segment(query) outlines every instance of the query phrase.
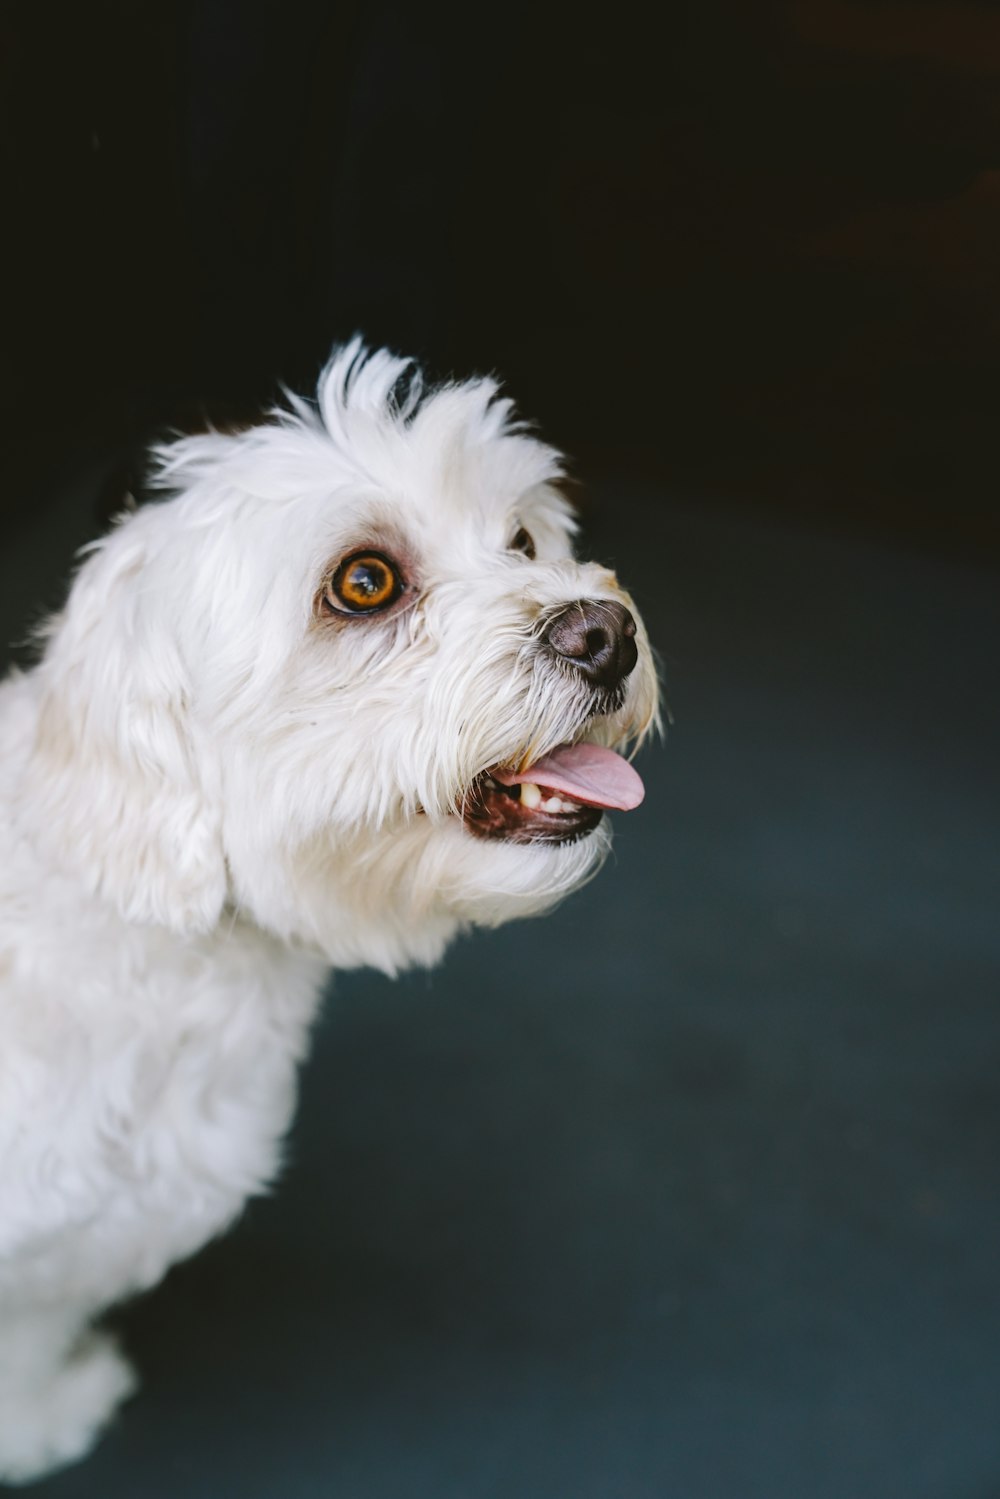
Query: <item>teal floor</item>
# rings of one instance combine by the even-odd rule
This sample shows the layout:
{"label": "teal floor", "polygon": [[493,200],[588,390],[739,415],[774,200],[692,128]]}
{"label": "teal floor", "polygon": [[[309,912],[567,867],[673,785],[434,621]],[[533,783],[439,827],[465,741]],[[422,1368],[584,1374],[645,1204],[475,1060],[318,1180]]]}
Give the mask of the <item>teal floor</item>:
{"label": "teal floor", "polygon": [[[277,1195],[252,1207],[236,1230],[119,1318],[125,1340],[144,1374],[144,1391],[89,1463],[34,1489],[40,1499],[699,1499],[994,1499],[1000,1494],[1000,716],[996,680],[1000,593],[994,573],[680,504],[625,481],[606,488],[589,540],[632,583],[662,655],[676,722],[665,744],[643,755],[648,803],[619,821],[614,861],[554,917],[462,942],[439,971],[395,982],[357,973],[336,983],[305,1076],[289,1166]],[[85,484],[23,526],[4,551],[3,632],[16,635],[62,565],[59,548],[90,533]]]}

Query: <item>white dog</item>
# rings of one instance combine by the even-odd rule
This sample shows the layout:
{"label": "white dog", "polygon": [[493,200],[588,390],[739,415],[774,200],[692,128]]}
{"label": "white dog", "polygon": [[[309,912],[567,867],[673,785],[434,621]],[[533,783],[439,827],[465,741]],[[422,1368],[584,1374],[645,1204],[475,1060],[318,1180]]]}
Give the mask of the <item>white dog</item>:
{"label": "white dog", "polygon": [[638,740],[656,718],[656,678],[642,625],[611,572],[571,560],[571,515],[556,487],[560,458],[519,426],[488,379],[424,393],[406,363],[354,343],[334,355],[312,405],[294,398],[259,428],[179,439],[157,451],[161,499],[126,517],[85,556],[64,610],[47,628],[40,664],[0,687],[0,1480],[26,1480],[82,1455],[134,1383],[128,1364],[92,1320],[219,1233],[275,1176],[311,1022],[330,967],[430,965],[460,929],[542,912],[596,871],[609,845],[602,808],[635,806],[643,787],[617,749]]}

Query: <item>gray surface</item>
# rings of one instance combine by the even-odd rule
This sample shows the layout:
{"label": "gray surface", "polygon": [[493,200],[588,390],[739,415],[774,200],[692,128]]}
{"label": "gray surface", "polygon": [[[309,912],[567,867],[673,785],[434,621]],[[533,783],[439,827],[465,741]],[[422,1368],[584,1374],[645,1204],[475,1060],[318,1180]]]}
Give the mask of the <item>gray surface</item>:
{"label": "gray surface", "polygon": [[[995,575],[680,507],[628,484],[608,491],[592,542],[634,586],[664,657],[677,722],[666,746],[646,753],[647,805],[619,823],[615,863],[553,918],[463,942],[438,972],[394,983],[362,973],[338,981],[308,1066],[289,1169],[275,1199],[255,1204],[237,1230],[120,1318],[146,1387],[93,1460],[32,1492],[50,1499],[218,1499],[756,1499],[983,1499],[1000,1494],[1000,1075],[996,648],[998,611]],[[53,559],[39,522],[6,555],[8,635]],[[86,525],[78,500],[66,495],[60,535]]]}

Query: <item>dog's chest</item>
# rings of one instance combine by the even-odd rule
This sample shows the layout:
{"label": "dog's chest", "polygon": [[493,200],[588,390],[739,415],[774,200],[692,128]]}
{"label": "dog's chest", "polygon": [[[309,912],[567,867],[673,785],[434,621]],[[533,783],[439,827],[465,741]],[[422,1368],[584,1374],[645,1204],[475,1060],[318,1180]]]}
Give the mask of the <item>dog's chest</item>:
{"label": "dog's chest", "polygon": [[37,1058],[36,1126],[7,1186],[11,1205],[23,1220],[22,1248],[36,1247],[31,1257],[42,1282],[71,1274],[84,1294],[113,1282],[121,1288],[138,1289],[156,1282],[170,1263],[192,1252],[231,1221],[246,1199],[271,1181],[280,1163],[280,1146],[294,1110],[297,1066],[305,1051],[324,971],[318,960],[291,953],[252,930],[237,929],[224,938],[187,947],[151,939],[145,949],[131,937],[117,957],[114,992],[78,992],[47,1056]]}

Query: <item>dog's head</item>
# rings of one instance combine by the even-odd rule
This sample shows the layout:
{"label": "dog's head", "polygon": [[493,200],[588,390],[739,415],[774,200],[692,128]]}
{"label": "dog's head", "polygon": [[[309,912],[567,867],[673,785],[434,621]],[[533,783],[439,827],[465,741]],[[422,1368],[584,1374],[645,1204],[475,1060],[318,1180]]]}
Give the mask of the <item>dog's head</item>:
{"label": "dog's head", "polygon": [[656,718],[656,677],[642,622],[612,572],[572,559],[573,520],[558,487],[559,456],[520,427],[488,379],[423,393],[405,362],[352,345],[336,354],[321,379],[316,407],[293,398],[265,424],[239,434],[183,438],[158,450],[159,481],[170,496],[127,517],[85,560],[37,672],[42,698],[30,796],[63,855],[131,919],[160,921],[184,931],[209,930],[229,901],[271,932],[316,944],[335,962],[394,965],[435,957],[458,923],[491,923],[542,910],[593,872],[609,845],[603,808],[635,805],[642,787],[621,754]]}

